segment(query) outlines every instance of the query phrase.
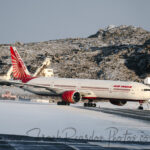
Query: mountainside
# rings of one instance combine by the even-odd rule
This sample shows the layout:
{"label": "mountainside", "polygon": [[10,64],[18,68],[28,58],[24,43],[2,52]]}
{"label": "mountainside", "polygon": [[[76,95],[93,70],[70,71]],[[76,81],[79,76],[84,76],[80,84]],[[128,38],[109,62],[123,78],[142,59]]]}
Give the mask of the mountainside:
{"label": "mountainside", "polygon": [[[61,77],[74,78],[79,78],[102,79],[120,80],[137,81],[143,81],[144,77],[150,76],[150,32],[143,29],[131,26],[124,26],[117,26],[119,27],[111,26],[105,29],[100,29],[97,33],[92,35],[87,38],[81,38],[54,40],[44,42],[30,43],[25,44],[17,42],[11,46],[16,46],[21,56],[27,65],[29,71],[33,73],[46,57],[50,57],[52,60],[51,66],[54,70],[55,76]],[[4,44],[0,44],[0,74],[6,73],[10,66],[11,62],[9,48],[10,45]]]}

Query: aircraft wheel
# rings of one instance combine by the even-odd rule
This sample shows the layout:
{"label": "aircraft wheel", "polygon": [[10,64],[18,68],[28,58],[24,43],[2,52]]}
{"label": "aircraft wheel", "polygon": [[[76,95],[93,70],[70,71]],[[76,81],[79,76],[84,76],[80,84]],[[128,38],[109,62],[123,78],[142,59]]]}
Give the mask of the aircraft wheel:
{"label": "aircraft wheel", "polygon": [[87,103],[84,103],[84,107],[87,107]]}
{"label": "aircraft wheel", "polygon": [[94,103],[84,103],[84,107],[96,107],[96,104]]}
{"label": "aircraft wheel", "polygon": [[71,104],[69,103],[65,104],[69,106]]}
{"label": "aircraft wheel", "polygon": [[88,107],[93,107],[93,104],[92,103],[88,103]]}
{"label": "aircraft wheel", "polygon": [[93,103],[93,107],[96,107],[96,103]]}
{"label": "aircraft wheel", "polygon": [[143,110],[144,109],[143,106],[139,106],[138,108],[139,110]]}
{"label": "aircraft wheel", "polygon": [[57,105],[61,105],[61,102],[57,102]]}

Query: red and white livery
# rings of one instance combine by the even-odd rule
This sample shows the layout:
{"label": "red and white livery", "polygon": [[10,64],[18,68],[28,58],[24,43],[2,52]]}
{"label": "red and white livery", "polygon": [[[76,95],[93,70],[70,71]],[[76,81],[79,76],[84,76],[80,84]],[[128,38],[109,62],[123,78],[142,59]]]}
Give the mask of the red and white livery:
{"label": "red and white livery", "polygon": [[[128,101],[138,101],[140,104],[139,108],[143,110],[142,104],[143,102],[148,101],[150,100],[150,88],[149,86],[142,83],[134,82],[116,81],[108,80],[104,80],[82,79],[63,78],[45,77],[32,77],[28,71],[16,49],[17,48],[10,47],[12,61],[13,69],[13,74],[14,78],[23,81],[20,83],[13,81],[10,83],[18,86],[18,85],[28,91],[41,95],[46,95],[52,96],[50,95],[60,96],[62,100],[62,101],[57,103],[60,105],[68,105],[71,103],[76,103],[82,100],[89,100],[89,102],[88,103],[84,103],[84,106],[89,106],[94,107],[97,105],[92,101],[96,100],[100,100],[105,99],[109,100],[112,104],[120,106],[124,105]],[[36,88],[36,91],[31,89],[32,88]],[[46,91],[41,91],[44,90]]]}

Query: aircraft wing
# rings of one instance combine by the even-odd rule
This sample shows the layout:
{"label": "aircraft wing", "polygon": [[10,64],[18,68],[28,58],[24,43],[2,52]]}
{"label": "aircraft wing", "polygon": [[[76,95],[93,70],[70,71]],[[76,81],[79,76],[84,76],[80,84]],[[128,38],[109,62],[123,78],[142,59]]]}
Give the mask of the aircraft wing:
{"label": "aircraft wing", "polygon": [[[63,94],[64,91],[67,91],[67,88],[66,90],[61,88],[57,88],[46,86],[33,84],[25,83],[20,82],[22,81],[15,80],[17,81],[13,80],[12,81],[10,80],[1,80],[0,78],[0,85],[5,85],[9,86],[13,85],[17,87],[25,89],[25,90],[29,88],[28,87],[38,88],[42,88],[47,90],[51,92],[56,95],[60,95]],[[91,91],[87,91],[89,90],[85,91],[79,91],[78,89],[78,91],[82,96],[83,97],[95,97],[95,94]]]}
{"label": "aircraft wing", "polygon": [[60,90],[62,89],[57,88],[53,88],[46,86],[33,84],[23,83],[19,81],[17,81],[11,80],[13,81],[9,80],[1,80],[0,78],[0,85],[5,85],[9,86],[13,85],[20,88],[27,87],[42,88],[43,88],[52,92],[59,95],[60,93],[61,95]]}

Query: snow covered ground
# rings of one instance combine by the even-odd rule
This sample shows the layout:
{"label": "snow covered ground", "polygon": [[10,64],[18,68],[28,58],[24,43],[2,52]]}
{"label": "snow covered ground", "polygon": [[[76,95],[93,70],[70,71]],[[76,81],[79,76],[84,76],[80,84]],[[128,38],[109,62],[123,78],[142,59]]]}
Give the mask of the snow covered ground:
{"label": "snow covered ground", "polygon": [[[128,118],[115,115],[111,114],[107,114],[100,112],[83,109],[76,107],[82,105],[82,104],[73,105],[69,106],[58,106],[55,104],[30,103],[25,102],[0,101],[0,134],[11,134],[24,135],[46,137],[58,137],[63,138],[65,137],[79,139],[104,140],[119,141],[150,141],[150,127],[149,122],[145,122],[137,119]],[[129,103],[121,108],[129,108],[133,109],[137,108],[138,104],[134,103]],[[102,102],[97,104],[105,107],[118,108],[117,106],[114,106],[106,102]]]}

